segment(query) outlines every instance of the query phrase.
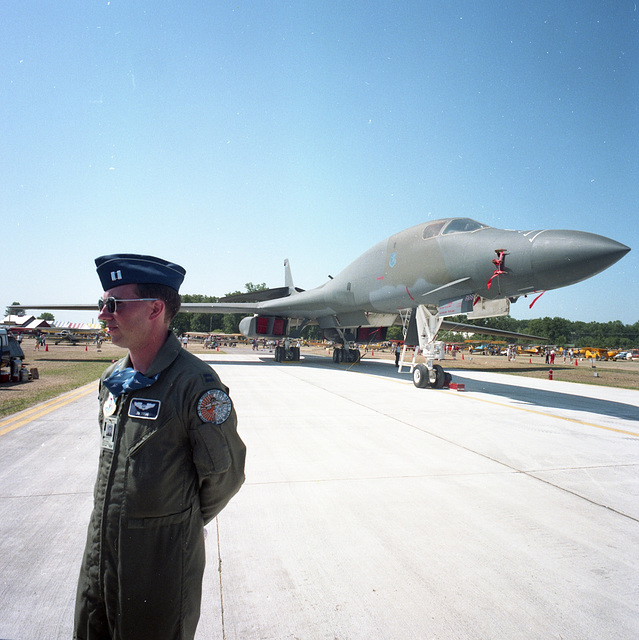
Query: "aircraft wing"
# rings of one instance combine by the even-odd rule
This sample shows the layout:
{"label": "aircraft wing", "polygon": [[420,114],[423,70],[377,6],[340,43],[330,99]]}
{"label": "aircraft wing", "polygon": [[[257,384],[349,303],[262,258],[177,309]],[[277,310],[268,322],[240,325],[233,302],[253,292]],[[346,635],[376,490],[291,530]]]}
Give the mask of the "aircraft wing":
{"label": "aircraft wing", "polygon": [[471,333],[497,336],[516,339],[523,339],[537,341],[548,341],[549,338],[520,333],[504,330],[455,322],[445,320],[442,322],[441,329],[461,333]]}
{"label": "aircraft wing", "polygon": [[208,313],[212,314],[216,313],[225,314],[245,313],[247,314],[258,313],[262,307],[258,302],[253,303],[237,302],[228,302],[226,303],[221,302],[217,303],[181,303],[180,312],[193,313]]}
{"label": "aircraft wing", "polygon": [[[259,313],[263,306],[258,302],[222,302],[218,303],[182,303],[180,311],[188,313],[219,313],[224,314],[245,313],[250,314],[255,313]],[[98,313],[98,306],[95,302],[94,304],[35,304],[37,305],[25,304],[15,305],[15,308],[35,310],[56,311],[90,311]]]}
{"label": "aircraft wing", "polygon": [[[181,311],[192,313],[257,313],[260,308],[259,303],[250,303],[234,302],[232,303],[182,303],[181,307]],[[38,305],[25,304],[15,305],[15,308],[35,310],[58,311],[64,310],[77,311],[93,311],[98,312],[98,306],[95,302],[94,304],[36,304]]]}
{"label": "aircraft wing", "polygon": [[7,308],[22,309],[27,309],[51,311],[67,310],[78,311],[93,311],[98,312],[98,306],[96,302],[92,304],[52,304],[44,305],[40,304],[36,305],[22,305],[22,304],[10,306]]}
{"label": "aircraft wing", "polygon": [[[277,308],[273,308],[275,301],[271,300],[260,302],[182,303],[181,312],[192,313],[249,314],[258,314],[264,311],[266,307],[270,307],[269,313],[283,317],[305,317],[309,320],[316,320],[317,316],[313,313],[301,313],[297,308],[295,296],[285,298],[278,298],[277,303]],[[440,329],[458,332],[464,332],[497,336],[515,339],[524,339],[538,341],[547,341],[549,338],[544,337],[479,326],[444,320]],[[97,311],[97,304],[54,304],[52,305],[19,305],[24,309],[47,310],[68,310]]]}
{"label": "aircraft wing", "polygon": [[[252,302],[258,302],[279,299],[287,297],[291,294],[291,289],[287,286],[283,287],[273,288],[249,292],[229,295],[219,299],[221,303]],[[304,291],[299,288],[294,288],[297,293]]]}

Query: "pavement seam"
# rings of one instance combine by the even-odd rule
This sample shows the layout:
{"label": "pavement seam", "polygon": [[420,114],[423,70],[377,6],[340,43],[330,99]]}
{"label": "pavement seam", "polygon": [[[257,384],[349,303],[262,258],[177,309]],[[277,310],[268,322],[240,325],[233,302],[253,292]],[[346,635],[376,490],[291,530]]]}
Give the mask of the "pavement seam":
{"label": "pavement seam", "polygon": [[[325,387],[303,380],[305,382],[343,399],[353,404],[361,406],[380,415],[384,416],[399,423],[422,432],[440,440],[495,463],[515,473],[521,474],[590,503],[638,523],[639,519],[633,516],[579,494],[571,490],[534,475],[534,472],[518,469],[505,462],[496,459],[484,453],[469,448],[428,430],[408,422],[388,413],[370,407]],[[466,396],[467,398],[507,408],[513,408],[551,418],[556,418],[570,422],[574,422],[629,435],[639,437],[639,434],[611,428],[561,416],[557,416],[530,409],[500,403],[470,396]],[[449,391],[430,389],[429,392],[450,393]],[[370,375],[363,372],[357,372],[366,375]],[[405,384],[405,381],[398,381]]]}

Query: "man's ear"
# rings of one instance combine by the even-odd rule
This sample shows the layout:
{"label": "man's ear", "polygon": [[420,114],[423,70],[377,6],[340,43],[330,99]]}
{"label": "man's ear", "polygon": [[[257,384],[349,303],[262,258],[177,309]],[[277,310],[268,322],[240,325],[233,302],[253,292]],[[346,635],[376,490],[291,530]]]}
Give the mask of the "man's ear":
{"label": "man's ear", "polygon": [[155,320],[157,318],[163,316],[166,308],[166,305],[164,301],[160,299],[157,299],[152,302],[152,310],[149,319]]}

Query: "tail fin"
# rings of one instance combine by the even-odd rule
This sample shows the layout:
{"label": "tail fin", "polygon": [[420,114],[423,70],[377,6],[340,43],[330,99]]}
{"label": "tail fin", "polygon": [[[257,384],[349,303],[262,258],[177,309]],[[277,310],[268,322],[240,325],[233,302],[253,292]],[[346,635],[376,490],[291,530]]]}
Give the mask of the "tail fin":
{"label": "tail fin", "polygon": [[296,294],[296,289],[294,285],[290,265],[289,260],[285,259],[284,263],[285,271],[285,287],[288,287],[289,295]]}

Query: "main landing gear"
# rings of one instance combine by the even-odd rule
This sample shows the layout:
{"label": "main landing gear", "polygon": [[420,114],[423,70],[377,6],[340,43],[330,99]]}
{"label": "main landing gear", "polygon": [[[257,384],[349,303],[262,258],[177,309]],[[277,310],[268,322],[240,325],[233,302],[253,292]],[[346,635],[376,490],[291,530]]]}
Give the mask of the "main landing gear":
{"label": "main landing gear", "polygon": [[296,362],[301,360],[300,352],[300,348],[296,346],[283,346],[279,345],[275,347],[274,356],[275,362],[296,361]]}
{"label": "main landing gear", "polygon": [[352,349],[344,347],[342,348],[333,348],[333,362],[338,363],[342,362],[351,363],[355,363],[360,361],[361,355],[360,351],[357,349]]}

